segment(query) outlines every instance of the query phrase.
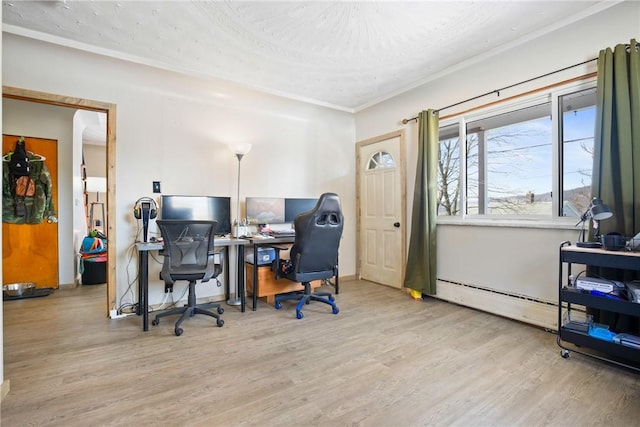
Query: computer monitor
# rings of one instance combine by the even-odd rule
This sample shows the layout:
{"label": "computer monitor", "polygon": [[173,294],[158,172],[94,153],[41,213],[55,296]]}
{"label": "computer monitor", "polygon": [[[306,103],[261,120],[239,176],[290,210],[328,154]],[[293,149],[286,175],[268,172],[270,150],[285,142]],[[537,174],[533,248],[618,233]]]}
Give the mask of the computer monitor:
{"label": "computer monitor", "polygon": [[163,195],[161,198],[161,219],[207,220],[216,220],[218,223],[216,229],[216,234],[222,235],[231,233],[231,218],[230,197],[200,196],[191,196]]}
{"label": "computer monitor", "polygon": [[285,198],[285,222],[293,222],[298,214],[312,210],[315,206],[318,200],[317,198]]}
{"label": "computer monitor", "polygon": [[285,222],[285,203],[284,198],[247,197],[245,200],[246,206],[246,215],[247,221],[251,224],[277,224]]}

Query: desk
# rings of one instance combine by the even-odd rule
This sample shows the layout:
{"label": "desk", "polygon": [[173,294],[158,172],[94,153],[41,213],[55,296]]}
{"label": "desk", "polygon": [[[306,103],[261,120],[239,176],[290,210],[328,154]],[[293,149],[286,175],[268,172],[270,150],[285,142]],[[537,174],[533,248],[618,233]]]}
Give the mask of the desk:
{"label": "desk", "polygon": [[[237,263],[236,268],[237,290],[240,295],[241,303],[241,311],[245,313],[246,304],[244,266],[244,246],[249,242],[243,239],[229,238],[214,238],[214,247],[221,247],[225,251],[224,258],[225,290],[225,300],[229,299],[230,294],[229,277],[229,247],[236,247]],[[157,242],[141,242],[135,244],[138,251],[138,307],[136,313],[143,316],[143,331],[148,331],[148,257],[150,251],[158,251],[163,249],[163,243]]]}
{"label": "desk", "polygon": [[[257,307],[259,281],[258,280],[258,268],[254,267],[258,265],[258,247],[284,243],[286,244],[295,242],[295,236],[262,238],[248,237],[247,238],[253,246],[253,278],[254,290],[252,298],[252,310],[255,311]],[[339,292],[339,280],[337,274],[333,283],[327,280],[326,283],[334,287],[337,295]]]}

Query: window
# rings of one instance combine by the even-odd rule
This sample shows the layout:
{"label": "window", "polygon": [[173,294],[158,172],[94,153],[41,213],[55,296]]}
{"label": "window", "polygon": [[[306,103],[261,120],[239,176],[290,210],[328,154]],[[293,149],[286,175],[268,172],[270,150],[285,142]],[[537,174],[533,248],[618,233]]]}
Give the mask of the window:
{"label": "window", "polygon": [[386,168],[391,168],[395,166],[395,162],[391,154],[385,151],[381,151],[372,155],[368,162],[367,166],[367,170],[370,170]]}
{"label": "window", "polygon": [[458,124],[440,128],[439,138],[440,146],[439,152],[438,171],[437,204],[438,215],[445,215],[454,216],[460,214],[459,210],[460,194],[459,190],[460,170],[460,153]]}
{"label": "window", "polygon": [[563,197],[561,215],[571,217],[579,216],[589,207],[592,196],[591,189],[595,133],[595,118],[596,88],[591,88],[560,97],[559,108],[562,114],[561,138],[562,180]]}
{"label": "window", "polygon": [[[438,185],[438,216],[464,216],[485,215],[504,217],[536,217],[579,216],[588,207],[591,196],[591,176],[595,121],[595,88],[589,87],[577,90],[553,93],[509,105],[501,105],[499,109],[479,111],[473,116],[459,117],[453,122],[441,123]],[[555,193],[563,195],[554,202]],[[460,147],[460,140],[466,141],[465,147]],[[553,112],[553,105],[557,105],[558,112]],[[459,129],[464,130],[464,135],[459,135]],[[558,129],[556,136],[553,129]]]}

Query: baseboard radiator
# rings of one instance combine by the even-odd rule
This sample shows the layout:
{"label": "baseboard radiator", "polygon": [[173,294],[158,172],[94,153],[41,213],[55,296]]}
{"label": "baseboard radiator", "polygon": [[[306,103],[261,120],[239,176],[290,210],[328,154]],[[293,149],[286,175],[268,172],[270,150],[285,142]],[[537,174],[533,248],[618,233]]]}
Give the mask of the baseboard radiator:
{"label": "baseboard radiator", "polygon": [[557,331],[557,306],[556,302],[544,301],[523,295],[519,295],[477,286],[442,280],[438,280],[436,297],[443,300],[505,317],[551,330]]}

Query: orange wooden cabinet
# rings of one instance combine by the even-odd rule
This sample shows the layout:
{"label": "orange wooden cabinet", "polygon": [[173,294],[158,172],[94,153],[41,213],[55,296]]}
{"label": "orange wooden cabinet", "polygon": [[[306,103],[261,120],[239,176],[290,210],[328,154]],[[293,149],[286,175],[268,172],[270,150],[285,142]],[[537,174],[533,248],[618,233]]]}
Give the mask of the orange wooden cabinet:
{"label": "orange wooden cabinet", "polygon": [[[291,292],[305,289],[301,284],[285,279],[275,279],[275,274],[271,269],[270,265],[263,266],[258,266],[258,272],[257,276],[258,284],[258,298],[266,298],[267,303],[274,303],[275,295],[283,293]],[[253,295],[254,285],[253,281],[254,265],[246,262],[246,287],[248,295]],[[322,282],[318,280],[311,283],[312,290],[320,286]]]}

